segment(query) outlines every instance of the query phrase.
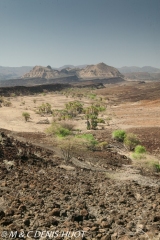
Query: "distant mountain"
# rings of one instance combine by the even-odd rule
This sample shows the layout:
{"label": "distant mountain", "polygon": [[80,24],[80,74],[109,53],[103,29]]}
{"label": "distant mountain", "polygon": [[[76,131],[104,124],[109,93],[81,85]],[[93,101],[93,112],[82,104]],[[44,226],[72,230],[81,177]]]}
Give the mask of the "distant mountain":
{"label": "distant mountain", "polygon": [[133,73],[137,72],[136,73],[140,72],[153,73],[160,73],[160,69],[159,68],[155,68],[150,66],[145,66],[141,68],[139,67],[133,66],[129,67],[125,66],[125,67],[118,68],[118,69],[122,74],[127,73]]}
{"label": "distant mountain", "polygon": [[160,69],[158,68],[156,68],[148,66],[145,66],[141,68],[142,72],[155,73],[160,73]]}
{"label": "distant mountain", "polygon": [[[0,80],[4,80],[20,78],[21,77],[33,69],[33,66],[14,67],[6,67],[0,66]],[[50,68],[53,70],[57,70],[59,71],[63,70],[63,71],[60,75],[58,71],[57,73],[56,71],[53,73],[53,77],[58,77],[59,74],[61,78],[62,73],[64,73],[66,68],[69,70],[77,68],[77,69],[81,69],[87,66],[88,65],[80,65],[76,66],[72,65],[65,65],[59,68]],[[71,72],[69,74],[72,74],[76,71]],[[49,73],[47,73],[48,78],[49,77]],[[67,73],[68,75],[68,71]],[[28,76],[29,78],[29,75]]]}
{"label": "distant mountain", "polygon": [[18,78],[20,77],[31,70],[33,68],[29,66],[15,67],[6,67],[0,66],[0,80],[5,80],[9,79]]}
{"label": "distant mountain", "polygon": [[[79,77],[80,78],[108,78],[116,76],[123,76],[119,74],[137,73],[143,73],[142,75],[144,76],[144,73],[147,73],[151,74],[151,79],[153,78],[157,78],[156,74],[160,73],[160,69],[148,66],[145,66],[141,68],[136,66],[128,67],[127,66],[120,68],[117,69],[109,66],[103,63],[100,63],[96,65],[76,65],[78,66],[70,65],[65,65],[59,68],[51,68],[50,66],[46,67],[36,66],[36,70],[35,68],[32,72],[33,66],[11,67],[6,67],[0,66],[0,80],[16,79],[22,77],[22,75],[24,79],[24,76],[28,78],[31,77],[31,79],[34,75],[35,77],[39,76],[47,78],[53,78],[69,76],[73,76],[74,75]],[[135,74],[132,74],[133,78],[133,79],[137,77],[133,75]],[[150,78],[150,75],[148,75],[147,78]]]}
{"label": "distant mountain", "polygon": [[160,80],[160,73],[156,73],[140,72],[132,72],[130,73],[124,73],[124,76],[129,79],[134,80]]}
{"label": "distant mountain", "polygon": [[59,68],[56,69],[60,70],[68,68],[71,69],[77,68],[82,69],[86,67],[88,65],[85,64],[83,65],[76,65],[78,66],[70,65],[65,65]]}
{"label": "distant mountain", "polygon": [[49,79],[65,77],[71,76],[75,76],[81,79],[100,79],[118,77],[123,77],[123,76],[118,70],[113,67],[107,65],[103,63],[100,63],[96,65],[89,65],[87,66],[83,69],[77,68],[79,67],[73,68],[72,67],[67,65],[66,68],[60,69],[62,70],[58,70],[52,69],[49,65],[48,67],[36,66],[28,73],[22,76],[22,78],[44,78]]}

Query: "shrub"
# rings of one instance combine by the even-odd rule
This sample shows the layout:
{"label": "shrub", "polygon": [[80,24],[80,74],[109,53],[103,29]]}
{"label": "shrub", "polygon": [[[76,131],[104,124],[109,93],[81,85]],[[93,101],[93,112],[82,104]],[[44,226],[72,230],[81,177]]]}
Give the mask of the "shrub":
{"label": "shrub", "polygon": [[40,114],[48,114],[52,113],[51,106],[51,104],[47,103],[43,103],[41,106],[40,105],[38,110]]}
{"label": "shrub", "polygon": [[68,112],[72,117],[76,117],[78,115],[76,114],[81,114],[83,110],[83,104],[82,104],[78,101],[71,101],[73,102],[69,102],[65,105],[66,109]]}
{"label": "shrub", "polygon": [[61,126],[63,125],[59,124],[58,124],[54,122],[53,122],[50,127],[46,130],[46,132],[52,135],[55,135],[59,137],[63,137],[62,138],[67,136],[71,134],[71,131],[68,129]]}
{"label": "shrub", "polygon": [[98,144],[98,147],[100,147],[101,151],[105,149],[107,147],[108,143],[109,142],[102,142]]}
{"label": "shrub", "polygon": [[137,140],[137,136],[131,133],[130,133],[126,135],[124,139],[124,143],[126,147],[130,150],[134,150],[136,146],[140,143],[138,139]]}
{"label": "shrub", "polygon": [[78,154],[82,152],[83,152],[83,154],[86,149],[86,147],[81,140],[76,138],[72,136],[69,136],[64,139],[58,139],[57,144],[61,151],[63,157],[65,161],[66,162],[70,160],[71,160],[71,158]]}
{"label": "shrub", "polygon": [[9,107],[13,104],[9,101],[4,101],[3,104],[4,106]]}
{"label": "shrub", "polygon": [[146,153],[146,150],[144,146],[138,145],[136,146],[134,151],[136,152],[134,153],[141,154]]}
{"label": "shrub", "polygon": [[59,137],[65,137],[69,135],[70,135],[70,131],[68,129],[61,127],[57,129],[57,131],[56,135]]}
{"label": "shrub", "polygon": [[116,130],[112,133],[112,137],[118,141],[123,142],[126,135],[126,132],[123,130]]}
{"label": "shrub", "polygon": [[91,99],[95,99],[96,95],[97,94],[92,93],[90,94],[89,95],[90,100]]}
{"label": "shrub", "polygon": [[106,109],[107,108],[103,106],[99,106],[98,108],[99,112],[105,111]]}
{"label": "shrub", "polygon": [[23,112],[22,115],[24,118],[26,122],[30,119],[30,114],[27,112]]}
{"label": "shrub", "polygon": [[86,142],[87,147],[91,150],[94,150],[96,146],[98,143],[98,142],[94,137],[92,134],[84,134],[80,135],[77,135],[77,138],[81,138],[82,139]]}
{"label": "shrub", "polygon": [[63,121],[65,122],[61,122],[60,125],[64,128],[70,130],[68,131],[72,131],[75,126],[76,125],[68,121]]}

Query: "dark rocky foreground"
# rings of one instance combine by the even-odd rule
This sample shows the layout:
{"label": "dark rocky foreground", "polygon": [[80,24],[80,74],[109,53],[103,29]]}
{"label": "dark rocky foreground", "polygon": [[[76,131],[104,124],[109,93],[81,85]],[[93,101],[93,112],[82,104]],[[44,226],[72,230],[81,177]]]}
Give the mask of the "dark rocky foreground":
{"label": "dark rocky foreground", "polygon": [[64,77],[52,79],[40,78],[33,78],[21,79],[23,78],[18,79],[4,80],[0,81],[0,87],[7,87],[26,86],[34,86],[58,84],[86,84],[86,82],[90,82],[92,84],[102,83],[105,84],[114,84],[124,82],[124,79],[120,77],[108,78],[101,79],[97,78],[91,79],[80,79],[75,76],[70,76],[68,77]]}
{"label": "dark rocky foreground", "polygon": [[95,83],[90,81],[85,81],[87,82],[81,82],[80,84],[76,83],[77,84],[63,83],[55,83],[39,85],[31,86],[23,86],[23,85],[7,87],[0,87],[0,96],[10,97],[13,93],[16,96],[24,95],[23,96],[27,95],[31,95],[40,93],[56,91],[60,91],[64,89],[77,87],[81,88],[85,88],[86,87],[98,89],[100,88],[104,88],[104,85],[100,82]]}
{"label": "dark rocky foreground", "polygon": [[[107,177],[106,171],[91,170],[81,167],[74,166],[70,164],[71,167],[67,169],[61,168],[62,160],[51,151],[29,143],[19,141],[5,133],[1,132],[0,137],[0,233],[3,231],[17,231],[17,239],[35,239],[35,232],[43,230],[53,232],[58,231],[62,233],[68,231],[72,232],[84,231],[84,237],[78,237],[78,233],[74,238],[74,234],[67,238],[62,237],[59,233],[58,237],[55,235],[48,239],[93,239],[112,240],[119,239],[123,240],[132,239],[160,239],[160,185],[153,186],[141,185],[134,181],[117,181]],[[28,231],[33,231],[28,237],[21,238],[19,234],[24,231],[26,235]],[[106,153],[106,155],[114,160],[114,154]],[[37,239],[47,239],[41,236],[37,235]]]}

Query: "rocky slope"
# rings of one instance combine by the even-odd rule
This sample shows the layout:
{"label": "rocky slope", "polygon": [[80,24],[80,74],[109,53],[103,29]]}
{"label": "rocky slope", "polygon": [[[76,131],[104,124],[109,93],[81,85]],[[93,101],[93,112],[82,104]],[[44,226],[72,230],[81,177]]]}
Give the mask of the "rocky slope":
{"label": "rocky slope", "polygon": [[[22,142],[2,132],[1,131],[0,159],[0,231],[17,231],[16,236],[21,239],[19,234],[24,232],[24,239],[30,239],[25,236],[31,230],[29,237],[35,239],[35,233],[38,239],[42,239],[41,234],[42,230],[53,232],[58,231],[58,237],[53,239],[59,239],[108,240],[120,239],[125,240],[131,239],[135,240],[150,239],[158,240],[160,236],[159,234],[160,228],[160,207],[159,203],[160,195],[160,187],[157,182],[156,186],[148,185],[141,185],[134,181],[118,181],[108,178],[105,171],[101,171],[98,169],[89,169],[69,163],[70,167],[62,165],[62,160],[57,158],[52,152],[31,144]],[[115,159],[117,154],[106,152],[107,158]],[[65,238],[61,235],[69,230],[73,237]],[[125,162],[123,156],[118,158]],[[4,237],[9,239],[8,234]],[[84,233],[84,237],[81,237],[82,233]]]}
{"label": "rocky slope", "polygon": [[69,75],[67,71],[60,71],[52,69],[50,66],[45,67],[39,66],[35,66],[30,72],[22,76],[22,78],[43,78],[50,79],[62,77],[65,77]]}
{"label": "rocky slope", "polygon": [[86,79],[103,78],[110,78],[119,77],[123,77],[123,76],[116,68],[109,66],[104,63],[100,63],[96,65],[89,65],[84,69],[80,70],[77,72],[77,76],[80,78]]}

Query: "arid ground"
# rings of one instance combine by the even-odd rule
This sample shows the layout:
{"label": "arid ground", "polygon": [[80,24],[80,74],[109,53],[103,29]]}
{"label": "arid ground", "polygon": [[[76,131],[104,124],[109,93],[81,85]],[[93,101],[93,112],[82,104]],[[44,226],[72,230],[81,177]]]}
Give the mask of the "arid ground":
{"label": "arid ground", "polygon": [[[17,96],[12,94],[9,98],[4,96],[0,109],[0,126],[1,130],[0,149],[0,230],[11,231],[17,231],[17,240],[20,232],[24,231],[26,236],[22,239],[27,239],[27,231],[33,230],[32,239],[35,239],[35,231],[84,231],[84,236],[75,237],[75,239],[95,239],[110,240],[119,239],[123,240],[132,239],[160,239],[160,174],[157,169],[153,169],[152,163],[160,161],[160,82],[126,82],[116,84],[107,84],[102,89],[80,88],[65,89],[61,91],[45,92],[34,94]],[[97,130],[87,130],[86,120],[83,113],[78,115],[74,119],[66,120],[74,125],[74,129],[82,134],[91,133],[99,143],[106,142],[106,148],[86,151],[77,151],[70,161],[66,162],[60,149],[54,140],[55,136],[46,133],[46,129],[50,126],[53,120],[52,114],[38,114],[39,107],[44,103],[49,103],[52,110],[65,108],[65,104],[75,100],[80,101],[85,108],[100,102],[106,109],[98,114],[106,123],[98,123]],[[129,133],[134,133],[148,153],[140,159],[134,159],[131,152],[123,144],[112,138],[112,131],[122,129]],[[28,112],[31,118],[27,123],[21,113]],[[59,235],[56,239],[72,239],[69,235],[65,238]],[[10,106],[4,106],[3,102],[11,102]],[[36,239],[43,239],[38,235]]]}

